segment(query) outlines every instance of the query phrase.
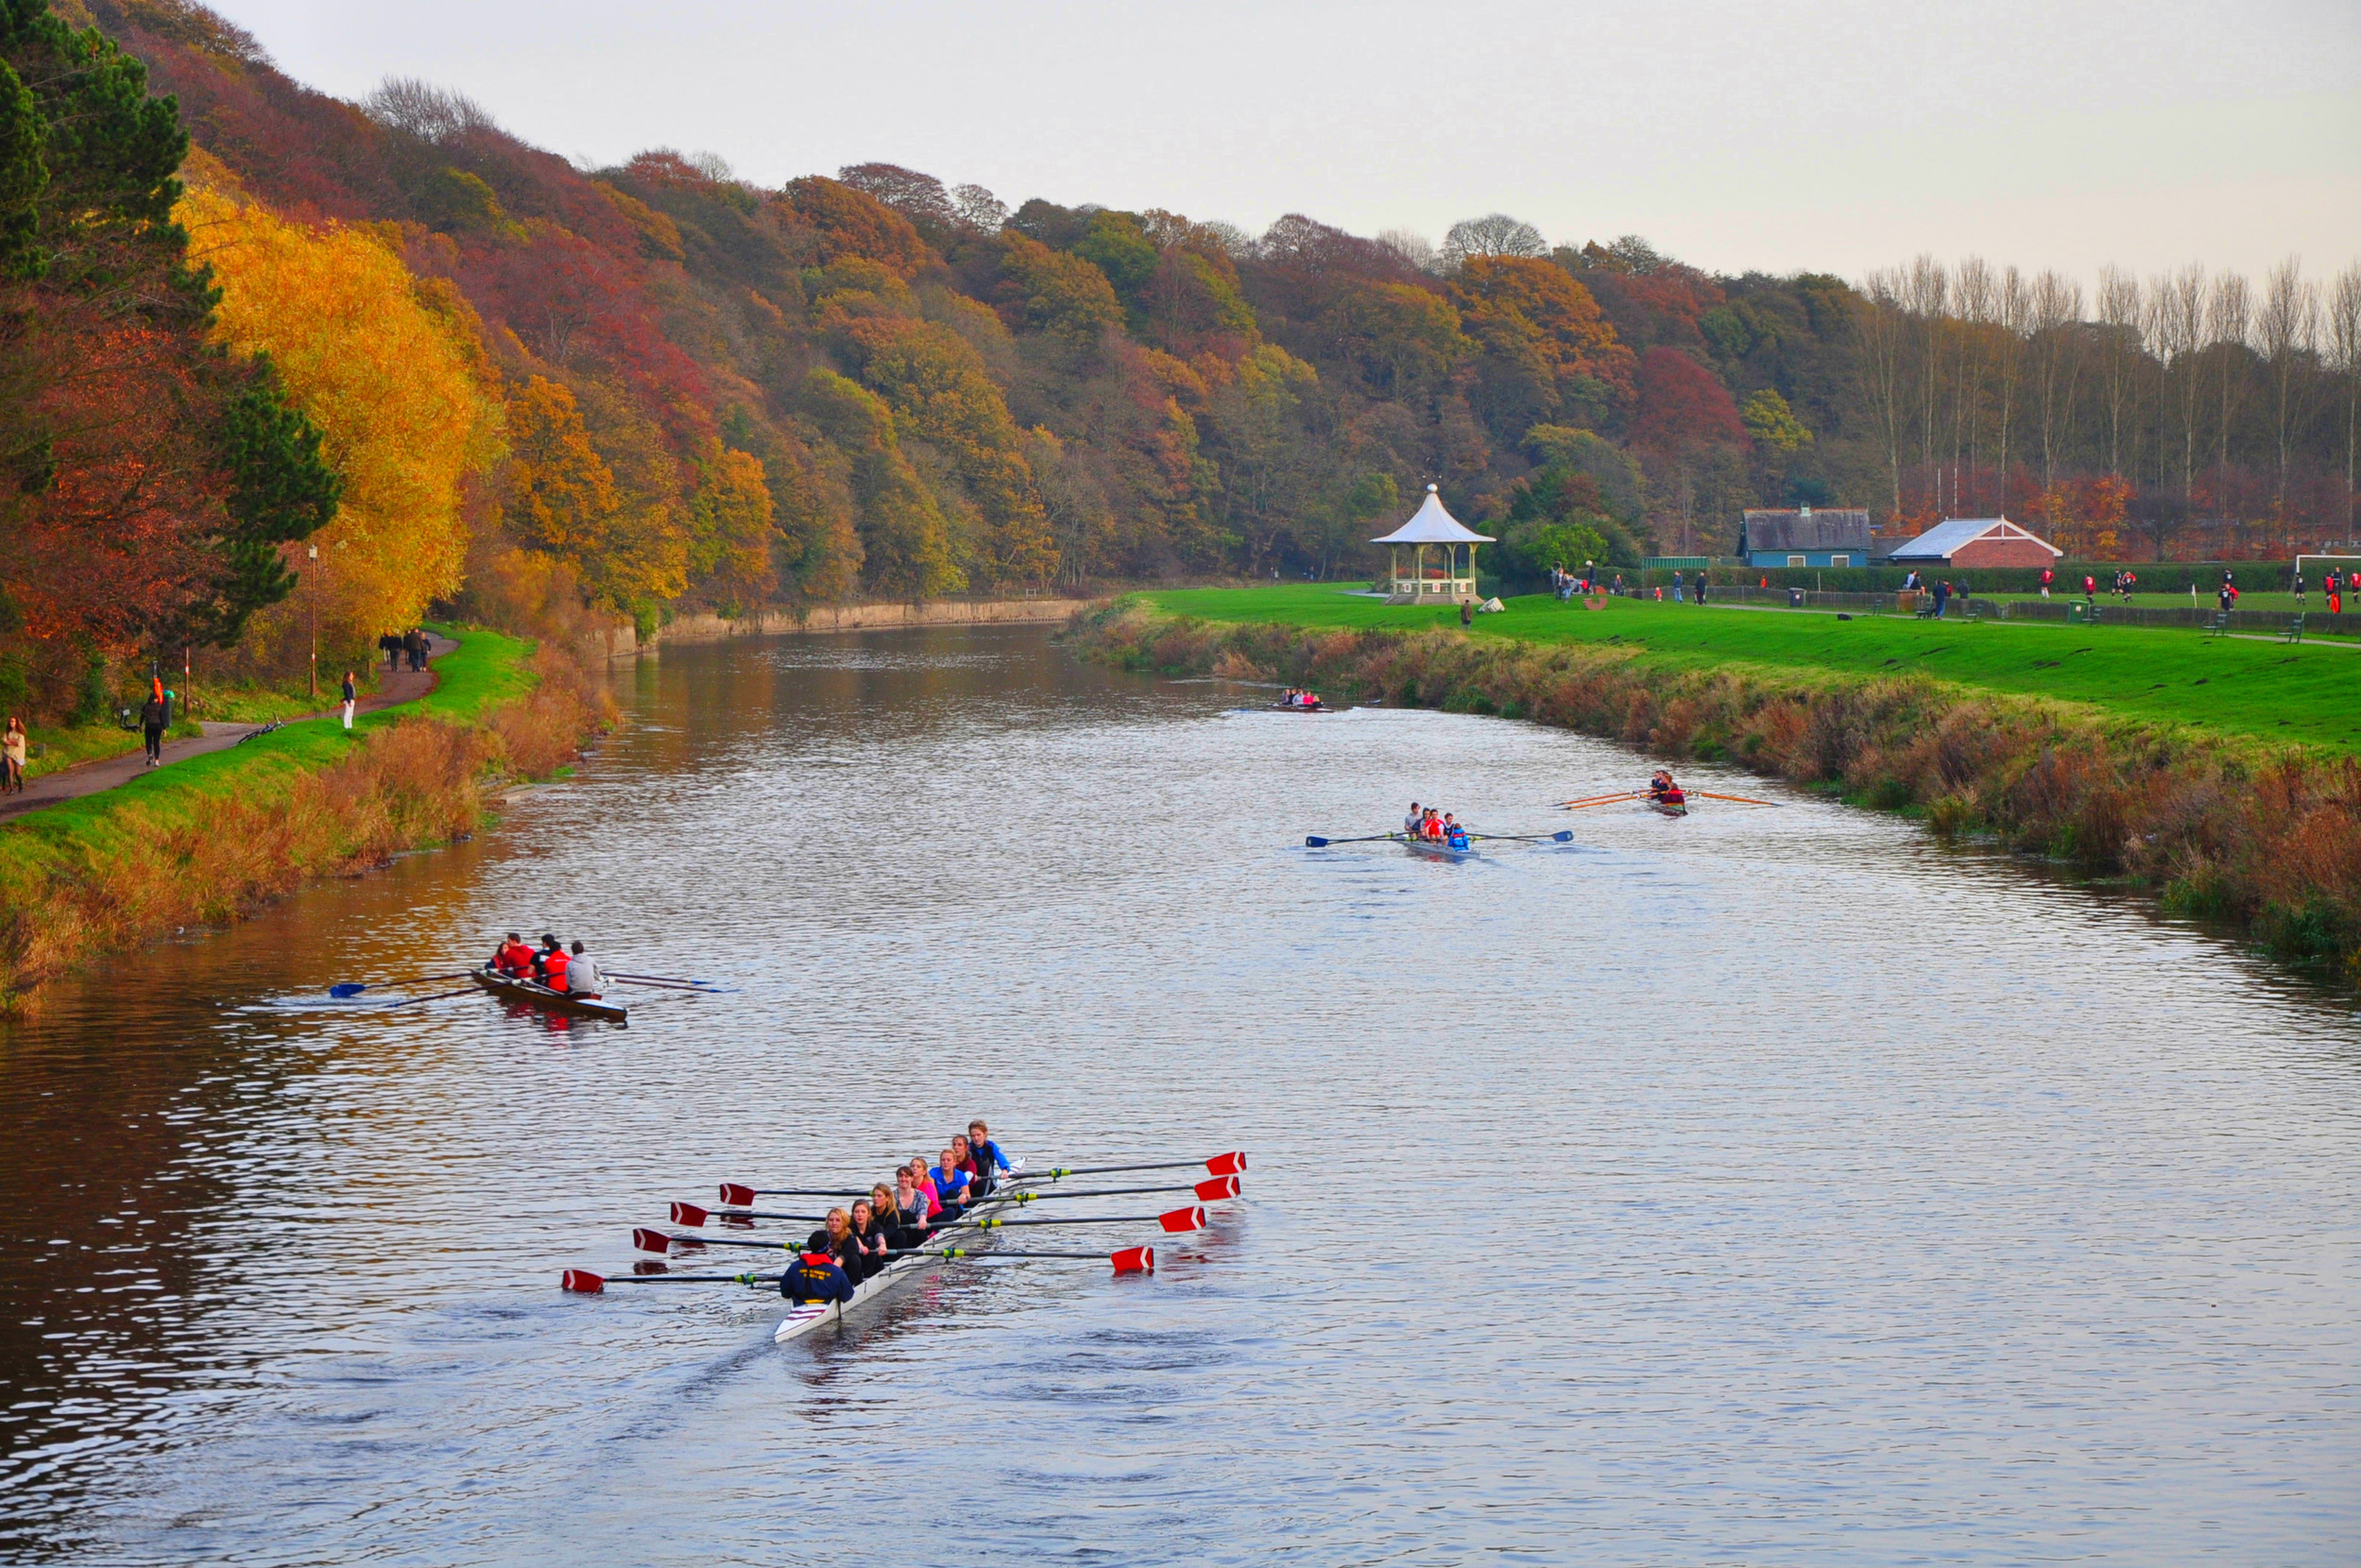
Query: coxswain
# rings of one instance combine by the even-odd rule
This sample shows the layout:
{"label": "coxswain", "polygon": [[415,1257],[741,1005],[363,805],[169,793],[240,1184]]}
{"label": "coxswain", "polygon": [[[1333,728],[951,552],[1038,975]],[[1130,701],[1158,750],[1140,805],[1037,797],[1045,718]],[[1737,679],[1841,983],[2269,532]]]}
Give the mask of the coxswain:
{"label": "coxswain", "polygon": [[587,953],[584,942],[577,940],[572,944],[570,956],[564,969],[564,989],[571,995],[595,999],[601,997],[606,983],[606,978],[594,960]]}
{"label": "coxswain", "polygon": [[1465,850],[1471,846],[1466,828],[1456,822],[1455,816],[1446,813],[1444,822],[1445,842],[1454,850]]}
{"label": "coxswain", "polygon": [[505,942],[497,948],[489,965],[497,973],[514,978],[522,978],[529,974],[532,969],[533,950],[531,946],[523,942],[520,933],[512,931],[507,933]]}
{"label": "coxswain", "polygon": [[979,1179],[979,1194],[988,1194],[998,1185],[999,1173],[1013,1169],[1003,1151],[990,1137],[984,1119],[977,1118],[968,1123],[967,1143]]}
{"label": "coxswain", "polygon": [[828,1231],[824,1229],[813,1231],[804,1250],[782,1275],[779,1287],[782,1297],[797,1304],[814,1302],[848,1304],[855,1292],[854,1285],[831,1251]]}
{"label": "coxswain", "polygon": [[554,934],[544,932],[543,948],[534,954],[532,977],[555,992],[566,990],[565,976],[569,959],[562,946]]}

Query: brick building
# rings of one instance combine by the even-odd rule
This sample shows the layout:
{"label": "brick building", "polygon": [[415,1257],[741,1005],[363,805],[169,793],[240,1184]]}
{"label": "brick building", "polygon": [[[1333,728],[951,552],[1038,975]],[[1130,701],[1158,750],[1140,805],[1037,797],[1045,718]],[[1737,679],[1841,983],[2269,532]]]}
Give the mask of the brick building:
{"label": "brick building", "polygon": [[1895,546],[1879,563],[1919,569],[1941,566],[1961,569],[2047,567],[2062,556],[2063,552],[2004,517],[2000,518],[1946,520],[1927,532]]}

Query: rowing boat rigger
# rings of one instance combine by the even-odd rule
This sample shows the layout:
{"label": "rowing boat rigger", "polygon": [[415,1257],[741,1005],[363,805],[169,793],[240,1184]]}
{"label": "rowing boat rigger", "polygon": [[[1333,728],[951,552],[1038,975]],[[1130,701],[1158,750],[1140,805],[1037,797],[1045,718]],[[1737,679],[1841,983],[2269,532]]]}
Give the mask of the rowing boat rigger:
{"label": "rowing boat rigger", "polygon": [[[1012,1160],[992,1189],[955,1217],[931,1227],[922,1245],[889,1253],[884,1265],[837,1299],[795,1301],[774,1331],[774,1342],[786,1343],[813,1332],[950,1260],[988,1257],[998,1261],[1104,1260],[1121,1274],[1154,1271],[1155,1250],[1146,1245],[1105,1251],[1004,1250],[991,1245],[995,1233],[1017,1227],[1153,1223],[1168,1234],[1189,1234],[1206,1225],[1206,1203],[1241,1197],[1245,1155],[1233,1152],[1207,1159],[1135,1165],[1031,1169],[1024,1160]],[[696,1229],[715,1219],[743,1226],[772,1219],[801,1223],[829,1217],[760,1211],[748,1206],[764,1197],[855,1198],[850,1189],[760,1189],[733,1183],[721,1185],[722,1209],[675,1202],[670,1211],[674,1224]],[[1150,1193],[1187,1193],[1194,1202],[1158,1214],[1018,1218],[1035,1203],[1132,1196]],[[734,1283],[780,1288],[781,1273],[682,1275],[665,1272],[661,1264],[644,1264],[657,1272],[607,1277],[582,1270],[567,1270],[560,1284],[569,1291],[597,1295],[610,1285],[651,1283]],[[768,1240],[741,1236],[676,1235],[643,1227],[633,1234],[636,1246],[659,1253],[717,1246],[762,1249],[795,1255],[804,1244],[795,1239]],[[1137,1171],[1194,1169],[1210,1176],[1184,1185],[1041,1191],[1068,1178]],[[841,1210],[829,1224],[842,1223]]]}

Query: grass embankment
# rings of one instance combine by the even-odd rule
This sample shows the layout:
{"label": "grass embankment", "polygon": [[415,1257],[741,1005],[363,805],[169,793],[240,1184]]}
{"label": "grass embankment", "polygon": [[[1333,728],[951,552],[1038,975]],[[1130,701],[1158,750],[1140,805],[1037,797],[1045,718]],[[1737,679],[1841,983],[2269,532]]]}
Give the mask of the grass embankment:
{"label": "grass embankment", "polygon": [[1919,811],[1940,832],[1977,832],[2157,891],[2175,912],[2234,919],[2287,955],[2336,960],[2361,979],[2361,655],[2133,628],[1933,624],[1619,601],[1600,612],[1529,598],[1461,633],[1455,612],[1394,607],[1313,587],[1137,594],[1093,615],[1075,635],[1083,651],[1127,667],[1273,679],[1353,696],[1524,718],[1627,741],[1666,756],[1733,759],[1765,774],[1839,789],[1866,805]]}
{"label": "grass embankment", "polygon": [[502,776],[542,776],[563,764],[607,702],[577,668],[522,640],[478,628],[435,664],[436,690],[419,701],[360,718],[349,736],[336,717],[298,722],[237,746],[139,775],[124,786],[43,809],[0,829],[0,1012],[21,1009],[33,987],[99,951],[118,950],[182,925],[223,922],[309,878],[377,863],[393,849],[447,841],[482,821],[486,784]]}

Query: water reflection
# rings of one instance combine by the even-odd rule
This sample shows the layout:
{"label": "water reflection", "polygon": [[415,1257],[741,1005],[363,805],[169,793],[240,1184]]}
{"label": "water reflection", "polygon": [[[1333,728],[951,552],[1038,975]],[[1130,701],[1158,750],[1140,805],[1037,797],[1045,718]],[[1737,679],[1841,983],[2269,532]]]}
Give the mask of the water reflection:
{"label": "water reflection", "polygon": [[[755,642],[667,655],[622,673],[634,723],[572,784],[519,799],[504,830],[142,957],[137,1005],[105,982],[70,990],[0,1046],[0,1103],[15,1134],[0,1166],[1,1551],[131,1561],[538,1560],[590,1551],[669,1563],[747,1556],[996,1563],[1087,1553],[1116,1561],[1794,1560],[2340,1560],[2355,1533],[2354,1024],[2342,1003],[2197,929],[1809,798],[1776,810],[1549,813],[1543,803],[1636,778],[1619,748],[1495,720],[1377,709],[1318,717],[1233,711],[1241,691],[1080,669],[1034,630],[1012,628]],[[946,1271],[834,1336],[774,1350],[775,1300],[676,1285],[564,1300],[558,1268],[628,1268],[627,1230],[715,1182],[870,1175],[978,1113],[1036,1157],[1251,1149],[1250,1199],[1139,1281],[1062,1265]],[[340,980],[445,972],[509,928],[586,936],[612,966],[728,979],[739,996],[640,995],[629,1031],[557,1027],[471,996],[403,1010],[282,1009]],[[1414,795],[1497,830],[1578,827],[1576,844],[1440,865],[1378,844],[1304,851],[1302,835],[1381,832]],[[929,1481],[882,1533],[862,1490],[918,1457]]]}

